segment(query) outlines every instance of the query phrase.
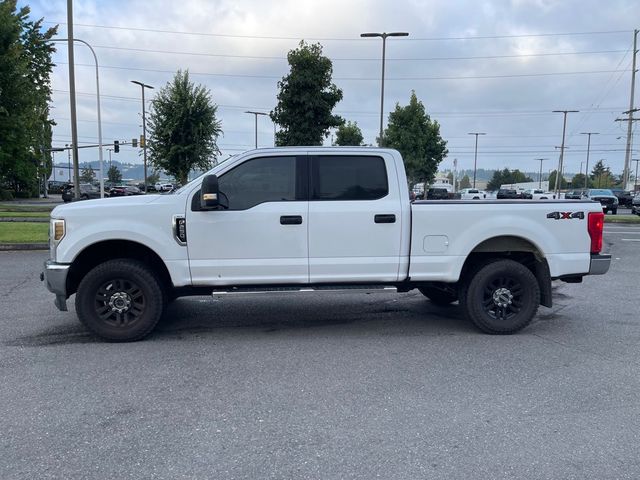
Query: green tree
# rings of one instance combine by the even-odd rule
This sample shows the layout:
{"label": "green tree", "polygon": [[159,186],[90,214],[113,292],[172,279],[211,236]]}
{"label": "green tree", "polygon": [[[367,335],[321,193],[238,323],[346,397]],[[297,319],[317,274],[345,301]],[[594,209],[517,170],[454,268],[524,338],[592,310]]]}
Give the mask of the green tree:
{"label": "green tree", "polygon": [[492,191],[497,190],[503,185],[508,185],[518,183],[532,182],[532,179],[518,169],[512,170],[505,168],[502,170],[496,170],[493,175],[487,186],[487,189]]}
{"label": "green tree", "polygon": [[[550,174],[548,179],[549,183],[549,188],[550,190],[554,190],[556,185],[557,170],[553,170]],[[560,178],[560,184],[559,188],[562,189],[566,189],[568,185],[567,181],[565,180],[564,176]]]}
{"label": "green tree", "polygon": [[122,175],[119,169],[114,165],[112,165],[108,170],[108,181],[113,184],[119,184],[122,180]]}
{"label": "green tree", "polygon": [[609,167],[604,164],[604,160],[602,158],[594,165],[590,177],[593,186],[597,188],[611,188],[614,183],[614,180]]}
{"label": "green tree", "polygon": [[216,117],[217,107],[212,101],[210,91],[202,85],[196,85],[190,81],[188,71],[183,72],[179,70],[171,81],[156,94],[151,103],[151,110],[149,120],[149,128],[150,134],[148,142],[151,163],[157,168],[166,171],[183,184],[187,182],[189,171],[193,169],[207,170],[212,166],[219,151],[216,140],[222,132],[220,123]]}
{"label": "green tree", "polygon": [[90,165],[88,168],[86,167],[83,168],[80,174],[79,180],[84,183],[91,183],[94,181],[95,177],[95,173],[92,167]]}
{"label": "green tree", "polygon": [[397,102],[394,111],[390,113],[388,125],[383,134],[383,139],[379,140],[380,145],[398,150],[402,154],[409,179],[412,183],[421,182],[430,183],[433,179],[440,163],[447,155],[446,141],[440,136],[440,127],[438,122],[429,117],[422,102],[418,100],[416,94],[412,91],[408,106],[401,107]]}
{"label": "green tree", "polygon": [[[589,184],[585,186],[586,175],[582,173],[578,173],[572,178],[571,183],[572,188],[575,189],[589,188]],[[551,189],[554,186],[550,186]]]}
{"label": "green tree", "polygon": [[465,174],[460,181],[459,185],[459,189],[470,188],[471,186],[471,184],[469,176],[466,174]]}
{"label": "green tree", "polygon": [[322,46],[318,44],[308,44],[301,40],[297,49],[291,50],[287,57],[291,71],[278,82],[279,92],[277,96],[278,102],[274,110],[270,112],[270,117],[280,128],[276,135],[276,144],[280,146],[321,145],[324,138],[328,136],[330,129],[342,125],[344,119],[332,113],[333,108],[343,97],[342,90],[332,83],[332,63],[330,59],[322,55]]}
{"label": "green tree", "polygon": [[48,106],[51,95],[50,75],[53,66],[51,55],[54,49],[50,40],[56,33],[57,27],[44,30],[42,26],[42,19],[33,22],[29,18],[30,9],[26,6],[18,9],[16,0],[0,0],[0,181],[20,196],[36,195],[38,188],[38,179],[48,175],[51,170],[51,127],[53,123],[49,116]]}
{"label": "green tree", "polygon": [[363,136],[361,131],[356,122],[352,122],[348,121],[337,128],[336,138],[335,145],[342,146],[363,146]]}

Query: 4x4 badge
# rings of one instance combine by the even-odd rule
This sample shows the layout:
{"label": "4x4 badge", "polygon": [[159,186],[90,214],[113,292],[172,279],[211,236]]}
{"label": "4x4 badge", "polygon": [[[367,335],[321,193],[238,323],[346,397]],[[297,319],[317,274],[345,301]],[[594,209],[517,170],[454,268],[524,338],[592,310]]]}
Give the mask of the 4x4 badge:
{"label": "4x4 badge", "polygon": [[581,212],[552,212],[547,214],[547,218],[552,219],[560,220],[577,218],[578,219],[584,219],[585,217],[584,212],[580,211]]}

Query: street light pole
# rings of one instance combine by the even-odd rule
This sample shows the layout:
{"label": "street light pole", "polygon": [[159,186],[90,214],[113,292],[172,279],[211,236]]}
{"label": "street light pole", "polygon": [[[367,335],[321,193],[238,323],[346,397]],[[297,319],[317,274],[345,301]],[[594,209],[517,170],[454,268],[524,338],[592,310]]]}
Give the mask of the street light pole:
{"label": "street light pole", "polygon": [[584,135],[588,135],[588,139],[587,154],[586,158],[585,179],[585,183],[584,188],[587,189],[588,187],[588,167],[589,163],[590,145],[590,141],[591,135],[596,135],[600,133],[596,132],[583,132],[580,134]]}
{"label": "street light pole", "polygon": [[477,156],[478,136],[481,135],[486,135],[486,133],[478,132],[470,132],[472,133],[468,133],[468,135],[475,135],[475,143],[474,164],[473,186],[474,189],[476,186],[476,180],[477,160]]}
{"label": "street light pole", "polygon": [[379,136],[378,145],[382,147],[383,129],[384,98],[385,63],[386,51],[386,41],[387,37],[405,37],[410,34],[407,32],[392,32],[388,33],[384,32],[381,33],[376,32],[372,33],[363,33],[359,36],[366,38],[378,37],[382,38],[382,63],[381,86],[381,98]]}
{"label": "street light pole", "polygon": [[[243,113],[253,114],[255,118],[255,147],[257,150],[258,146],[258,136],[257,121],[258,115],[267,116],[268,116],[268,114],[263,112],[251,111],[246,111]],[[274,125],[274,137],[275,135],[275,123]]]}
{"label": "street light pole", "polygon": [[538,158],[534,160],[541,162],[540,163],[539,178],[539,189],[541,189],[542,170],[542,167],[543,161],[549,160],[546,158]]}
{"label": "street light pole", "polygon": [[557,110],[552,113],[563,113],[563,128],[561,149],[558,167],[556,178],[555,193],[558,199],[559,197],[559,191],[561,187],[561,183],[560,179],[563,172],[563,158],[565,145],[566,122],[568,113],[577,113],[580,111],[566,110]]}
{"label": "street light pole", "polygon": [[[100,189],[101,198],[104,198],[104,188],[102,135],[101,114],[101,103],[99,77],[99,66],[97,56],[91,45],[87,42],[81,39],[73,38],[73,42],[78,42],[83,44],[89,48],[94,58],[95,68],[97,107],[98,137],[99,155]],[[73,136],[73,131],[76,130],[75,97],[75,79],[73,79],[73,85],[74,97],[72,101],[72,138]],[[74,172],[76,177],[78,173],[78,152],[77,147],[73,147],[74,157]],[[49,41],[56,42],[69,42],[73,35],[66,39],[60,38],[54,38]],[[79,198],[79,188],[75,189],[76,198]],[[73,141],[72,145],[77,142],[77,134]],[[72,68],[70,64],[70,75],[73,75]],[[80,184],[74,180],[74,187]]]}
{"label": "street light pole", "polygon": [[147,192],[147,149],[146,126],[146,120],[145,97],[145,88],[154,89],[154,87],[143,83],[143,82],[133,80],[130,82],[141,86],[142,96],[143,135],[144,144],[143,147],[143,163],[144,177],[143,182],[145,195]]}

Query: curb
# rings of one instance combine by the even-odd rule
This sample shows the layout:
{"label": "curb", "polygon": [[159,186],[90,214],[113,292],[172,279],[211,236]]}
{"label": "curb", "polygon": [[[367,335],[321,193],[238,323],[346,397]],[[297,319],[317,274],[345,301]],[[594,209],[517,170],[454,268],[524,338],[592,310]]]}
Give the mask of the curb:
{"label": "curb", "polygon": [[49,222],[49,217],[0,217],[0,222],[18,222],[39,223],[45,223]]}
{"label": "curb", "polygon": [[0,243],[0,251],[11,251],[48,250],[50,245],[47,243]]}

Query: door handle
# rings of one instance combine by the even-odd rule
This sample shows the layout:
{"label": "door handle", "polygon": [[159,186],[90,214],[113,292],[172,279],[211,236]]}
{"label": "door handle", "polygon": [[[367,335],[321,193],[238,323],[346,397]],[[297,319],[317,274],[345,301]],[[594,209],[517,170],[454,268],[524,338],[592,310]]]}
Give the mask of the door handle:
{"label": "door handle", "polygon": [[375,223],[395,223],[396,219],[396,218],[395,214],[376,214],[374,218]]}
{"label": "door handle", "polygon": [[298,225],[302,224],[302,216],[296,215],[286,215],[280,217],[280,224],[283,225]]}

